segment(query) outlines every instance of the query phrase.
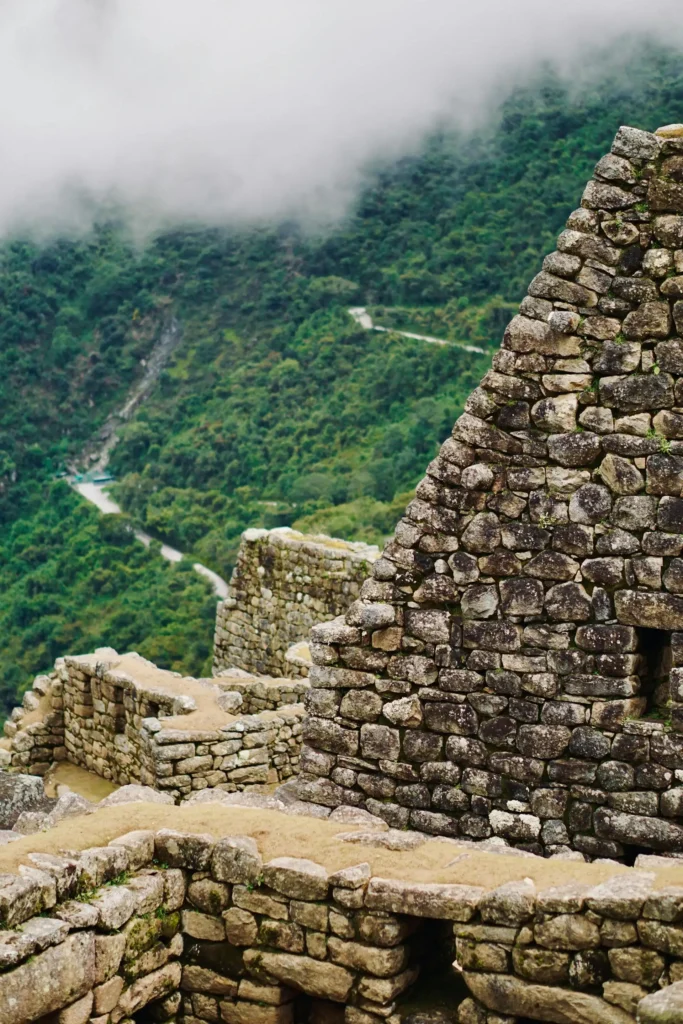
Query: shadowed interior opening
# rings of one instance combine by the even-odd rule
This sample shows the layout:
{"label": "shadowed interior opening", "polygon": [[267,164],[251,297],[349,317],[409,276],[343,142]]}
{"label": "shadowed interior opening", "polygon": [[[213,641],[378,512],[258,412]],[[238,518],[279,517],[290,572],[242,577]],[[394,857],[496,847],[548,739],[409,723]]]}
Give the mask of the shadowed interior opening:
{"label": "shadowed interior opening", "polygon": [[[417,922],[417,928],[409,940],[412,948],[411,965],[420,968],[417,980],[397,1000],[397,1008],[405,1024],[425,1024],[430,1019],[438,1024],[457,1020],[456,1008],[470,994],[459,972],[453,965],[456,958],[456,948],[452,922],[428,919]],[[467,958],[467,940],[461,940],[461,958]]]}
{"label": "shadowed interior opening", "polygon": [[293,1001],[292,1018],[293,1024],[344,1024],[345,1005],[326,1000],[314,998],[301,994]]}
{"label": "shadowed interior opening", "polygon": [[113,701],[115,706],[114,713],[114,730],[115,734],[123,734],[126,726],[123,687],[115,687],[114,692]]}
{"label": "shadowed interior opening", "polygon": [[671,647],[670,632],[663,630],[644,628],[638,628],[639,652],[642,658],[642,663],[639,672],[641,683],[641,695],[647,699],[645,714],[653,716],[659,714],[663,716],[669,699],[669,676],[671,665]]}

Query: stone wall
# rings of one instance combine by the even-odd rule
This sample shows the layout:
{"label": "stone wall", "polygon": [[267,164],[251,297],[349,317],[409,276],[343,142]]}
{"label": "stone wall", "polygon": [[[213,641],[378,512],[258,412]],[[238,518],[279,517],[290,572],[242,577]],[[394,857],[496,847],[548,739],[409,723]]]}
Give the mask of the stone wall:
{"label": "stone wall", "polygon": [[214,674],[220,674],[228,668],[240,668],[260,675],[301,676],[307,674],[307,664],[299,659],[286,659],[287,651],[294,645],[307,639],[311,627],[315,624],[343,613],[358,596],[361,583],[379,552],[376,547],[322,536],[304,536],[288,528],[280,528],[270,531],[251,529],[244,532],[227,600],[218,606],[214,647]]}
{"label": "stone wall", "polygon": [[501,349],[432,463],[360,595],[343,618],[314,628],[301,796],[333,806],[344,802],[367,808],[396,826],[473,837],[497,834],[536,852],[569,846],[588,855],[632,858],[639,849],[683,850],[683,126],[653,134],[622,127],[582,198],[505,333]]}
{"label": "stone wall", "polygon": [[302,702],[308,689],[308,681],[300,678],[286,678],[256,677],[252,676],[245,678],[230,676],[224,685],[229,686],[231,692],[235,692],[241,695],[243,702],[240,709],[241,712],[252,715],[268,710],[275,710]]}
{"label": "stone wall", "polygon": [[[39,677],[22,713],[13,715],[5,728],[7,739],[1,764],[16,770],[44,775],[53,761],[68,760],[118,784],[139,783],[168,792],[178,800],[196,790],[215,787],[228,792],[286,780],[297,772],[304,710],[300,700],[308,685],[306,681],[225,677],[207,681],[185,680],[163,672],[136,655],[118,656],[114,650],[103,649],[93,655],[60,659],[53,675]],[[205,692],[208,710],[196,707]],[[194,689],[200,696],[194,699],[188,691]]]}
{"label": "stone wall", "polygon": [[[281,857],[263,863],[257,843],[247,835],[216,836],[165,830],[129,832],[102,846],[71,855],[27,854],[30,865],[0,876],[0,1014],[3,1024],[116,1024],[145,1021],[191,1024],[391,1024],[422,1019],[403,1012],[402,1003],[418,988],[421,969],[428,972],[444,953],[464,982],[461,991],[439,1004],[459,1024],[520,1024],[531,1019],[566,1024],[645,1024],[674,1024],[683,1018],[683,884],[654,887],[654,871],[626,871],[598,885],[580,876],[538,889],[530,878],[492,887],[400,880],[374,875],[368,863],[357,863],[331,873],[311,860]],[[435,1003],[433,969],[428,981],[425,1008]]]}

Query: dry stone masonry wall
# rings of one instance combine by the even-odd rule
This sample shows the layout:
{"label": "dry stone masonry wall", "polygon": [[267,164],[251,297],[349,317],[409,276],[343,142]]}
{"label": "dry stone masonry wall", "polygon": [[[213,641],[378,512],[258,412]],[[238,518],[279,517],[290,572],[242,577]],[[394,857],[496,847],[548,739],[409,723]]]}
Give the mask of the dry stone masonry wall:
{"label": "dry stone masonry wall", "polygon": [[472,395],[348,613],[329,624],[314,627],[300,795],[314,802],[363,806],[395,826],[476,838],[494,834],[536,852],[572,847],[591,857],[632,858],[639,848],[683,852],[683,127],[673,126],[654,134],[623,127],[596,172],[506,331],[491,368]]}
{"label": "dry stone masonry wall", "polygon": [[[43,776],[54,761],[68,760],[118,784],[140,783],[169,793],[177,800],[204,788],[216,788],[230,792],[285,780],[297,772],[304,710],[300,701],[308,685],[304,680],[256,679],[245,675],[202,681],[181,679],[163,672],[137,655],[118,656],[112,649],[102,649],[93,655],[59,659],[55,673],[37,678],[21,712],[18,708],[5,727],[8,749],[0,750],[4,767]],[[192,689],[207,701],[207,709],[197,708],[198,700],[187,693]]]}
{"label": "dry stone masonry wall", "polygon": [[404,1015],[400,1005],[419,981],[420,973],[444,953],[466,983],[448,1007],[448,1019],[464,1024],[514,1024],[532,1019],[563,1024],[655,1024],[675,1024],[683,1016],[683,885],[654,886],[654,871],[627,871],[597,885],[586,878],[538,889],[529,877],[488,889],[472,885],[401,881],[374,875],[366,862],[331,873],[311,860],[281,857],[263,863],[257,843],[247,835],[215,836],[165,830],[128,832],[106,845],[69,855],[33,853],[17,872],[0,876],[0,1011],[4,1024],[139,1024],[377,1024],[426,1019]]}
{"label": "dry stone masonry wall", "polygon": [[360,587],[379,551],[376,547],[322,536],[304,536],[288,528],[281,528],[270,531],[253,529],[244,532],[227,600],[218,606],[214,650],[214,674],[220,674],[228,668],[238,668],[261,675],[306,676],[309,662],[297,656],[286,658],[288,650],[298,643],[306,640],[312,625],[342,614],[358,596]]}

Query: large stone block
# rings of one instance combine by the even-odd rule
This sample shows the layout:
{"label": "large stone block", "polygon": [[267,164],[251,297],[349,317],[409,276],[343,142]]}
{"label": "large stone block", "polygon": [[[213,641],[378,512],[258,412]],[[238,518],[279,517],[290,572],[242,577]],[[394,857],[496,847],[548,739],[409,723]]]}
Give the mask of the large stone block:
{"label": "large stone block", "polygon": [[542,1021],[548,1024],[633,1024],[633,1017],[620,1008],[609,1004],[599,997],[583,992],[559,987],[531,984],[514,977],[501,974],[492,974],[465,972],[463,976],[470,991],[487,1009],[502,1015]]}
{"label": "large stone block", "polygon": [[264,952],[258,949],[251,949],[244,954],[244,962],[248,971],[258,976],[261,971],[295,989],[314,997],[344,1003],[347,999],[354,981],[354,974],[343,966],[292,954]]}
{"label": "large stone block", "polygon": [[476,913],[479,901],[485,895],[485,890],[476,886],[429,883],[415,883],[374,877],[370,881],[366,894],[365,904],[369,909],[405,914],[416,917],[441,919],[464,922],[469,921]]}
{"label": "large stone block", "polygon": [[95,935],[86,931],[70,936],[61,944],[51,948],[11,971],[0,975],[0,1007],[3,1024],[31,1024],[46,1015],[69,1005],[86,994],[95,985]]}
{"label": "large stone block", "polygon": [[674,594],[628,590],[620,590],[615,593],[615,603],[616,615],[620,622],[630,625],[665,630],[683,630],[683,597]]}

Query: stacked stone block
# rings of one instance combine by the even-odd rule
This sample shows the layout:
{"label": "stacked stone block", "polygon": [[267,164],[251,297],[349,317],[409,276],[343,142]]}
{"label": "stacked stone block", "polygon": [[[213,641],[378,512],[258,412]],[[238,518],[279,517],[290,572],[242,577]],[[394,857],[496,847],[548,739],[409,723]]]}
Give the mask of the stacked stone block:
{"label": "stacked stone block", "polygon": [[[41,776],[45,775],[53,762],[66,759],[67,753],[64,742],[63,686],[58,669],[51,674],[35,676],[31,689],[24,694],[22,705],[14,709],[4,725],[4,734],[9,743],[0,749],[0,768],[14,767],[23,772]],[[37,720],[29,722],[26,717],[37,714]],[[59,658],[56,666],[61,666],[63,661]]]}
{"label": "stacked stone block", "polygon": [[222,677],[215,677],[215,683],[228,691],[240,694],[242,698],[241,712],[251,715],[279,709],[289,705],[301,703],[308,688],[308,681],[300,678],[243,677],[229,675]]}
{"label": "stacked stone block", "polygon": [[146,720],[142,735],[152,768],[148,776],[141,773],[140,782],[171,793],[177,801],[195,791],[209,788],[232,792],[256,785],[273,784],[287,779],[297,771],[304,710],[301,705],[293,705],[283,712],[241,717],[216,732],[205,731],[197,732],[163,728],[163,720]]}
{"label": "stacked stone block", "polygon": [[285,655],[292,646],[306,639],[312,625],[343,613],[358,596],[362,581],[379,553],[377,547],[327,537],[304,536],[288,528],[280,528],[271,531],[250,529],[243,534],[236,565],[231,579],[229,597],[218,606],[214,647],[214,675],[219,675],[229,668],[238,668],[261,675],[306,676],[308,667],[300,659],[288,660]]}
{"label": "stacked stone block", "polygon": [[[229,792],[285,781],[298,771],[304,709],[300,699],[308,685],[306,681],[237,679],[222,686],[209,682],[219,701],[232,701],[239,713],[227,720],[220,703],[216,703],[217,728],[197,730],[189,720],[186,728],[179,727],[177,717],[192,711],[193,700],[146,686],[110,665],[117,653],[105,648],[96,657],[69,657],[59,660],[54,674],[38,677],[34,686],[44,704],[42,719],[22,727],[22,715],[13,715],[5,727],[10,749],[1,750],[3,767],[43,775],[54,761],[67,760],[118,784],[140,783],[167,792],[178,800],[205,788],[217,788]],[[174,729],[165,727],[165,719],[176,716]]]}
{"label": "stacked stone block", "polygon": [[[121,1024],[144,1019],[162,1024],[343,1024],[402,1024],[402,1002],[419,978],[421,965],[442,952],[424,941],[426,920],[444,921],[452,931],[441,940],[470,992],[447,1009],[460,1024],[513,1024],[531,1019],[567,1024],[659,1024],[680,1020],[683,1010],[683,885],[654,886],[654,871],[627,871],[599,884],[578,876],[538,890],[529,878],[489,888],[373,876],[369,863],[359,863],[332,873],[313,861],[282,856],[263,863],[256,842],[246,835],[216,836],[167,830],[130,832],[103,846],[72,855],[28,854],[30,865],[0,877],[0,1012],[4,1024],[75,1024]],[[429,991],[422,1002],[429,1009]]]}
{"label": "stacked stone block", "polygon": [[632,857],[638,848],[683,851],[683,268],[683,126],[653,134],[622,127],[556,244],[505,333],[501,349],[434,461],[347,615],[312,631],[312,667],[300,792],[302,797],[333,806],[346,803],[366,808],[396,826],[477,838],[496,834],[536,852],[571,847],[589,856]]}

